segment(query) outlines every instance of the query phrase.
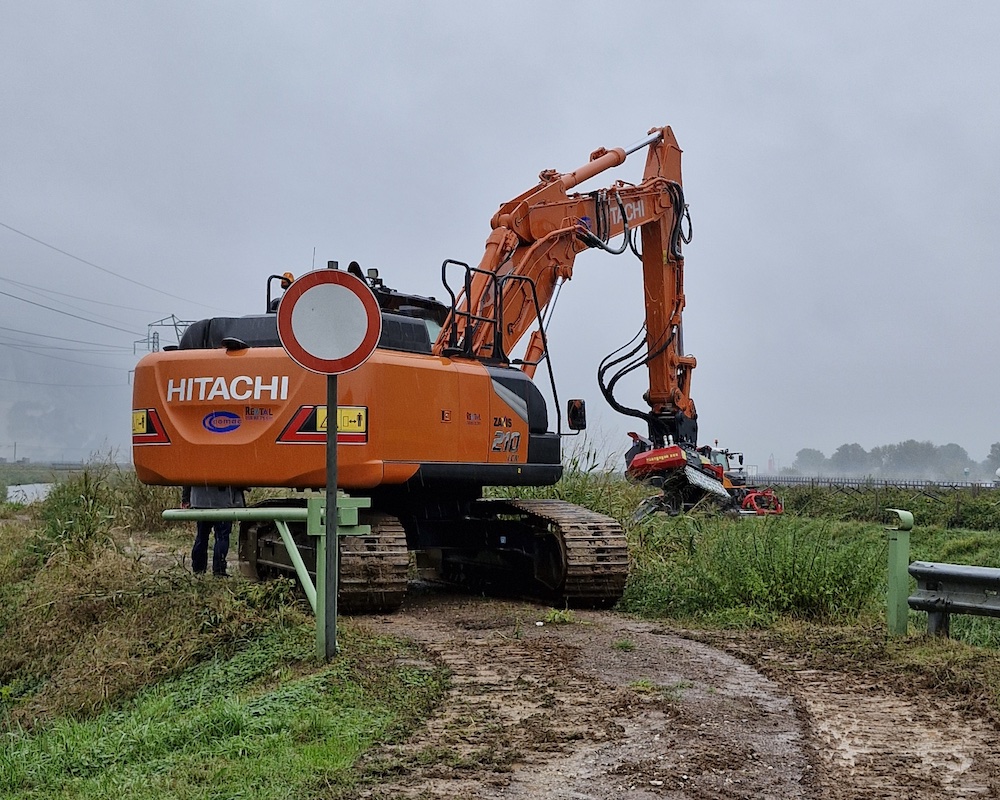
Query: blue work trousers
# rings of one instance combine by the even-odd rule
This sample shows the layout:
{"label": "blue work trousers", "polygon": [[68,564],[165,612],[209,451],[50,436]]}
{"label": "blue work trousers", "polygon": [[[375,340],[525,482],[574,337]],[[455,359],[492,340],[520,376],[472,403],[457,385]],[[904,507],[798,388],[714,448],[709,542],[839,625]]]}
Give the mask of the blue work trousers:
{"label": "blue work trousers", "polygon": [[209,537],[214,527],[213,574],[218,576],[227,574],[226,561],[229,549],[229,544],[232,527],[232,521],[197,521],[196,526],[196,536],[191,555],[192,569],[194,573],[205,573],[207,568],[208,545]]}

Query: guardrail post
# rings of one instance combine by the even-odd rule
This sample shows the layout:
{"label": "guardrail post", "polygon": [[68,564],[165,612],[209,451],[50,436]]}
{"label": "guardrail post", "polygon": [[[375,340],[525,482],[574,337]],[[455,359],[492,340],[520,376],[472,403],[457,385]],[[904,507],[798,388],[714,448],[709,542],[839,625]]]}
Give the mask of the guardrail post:
{"label": "guardrail post", "polygon": [[934,636],[940,636],[946,638],[950,638],[950,614],[946,611],[930,611],[928,614],[928,634]]}
{"label": "guardrail post", "polygon": [[895,526],[885,526],[888,533],[888,579],[887,602],[887,626],[890,634],[899,636],[906,635],[908,629],[909,559],[910,535],[913,525],[913,514],[907,510],[887,508],[887,512],[895,514],[898,520]]}

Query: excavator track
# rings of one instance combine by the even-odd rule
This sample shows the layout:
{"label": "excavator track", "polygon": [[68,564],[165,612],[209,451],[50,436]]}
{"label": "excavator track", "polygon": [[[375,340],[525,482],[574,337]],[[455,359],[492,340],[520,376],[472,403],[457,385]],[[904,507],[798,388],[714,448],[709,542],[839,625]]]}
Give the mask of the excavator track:
{"label": "excavator track", "polygon": [[358,614],[369,613],[385,613],[398,610],[406,594],[409,559],[405,531],[397,518],[381,513],[361,514],[361,523],[371,525],[371,533],[367,535],[353,535],[341,537],[338,607],[346,613]]}
{"label": "excavator track", "polygon": [[628,573],[629,563],[626,537],[620,524],[615,519],[561,500],[528,499],[505,501],[507,505],[528,516],[534,527],[555,537],[562,554],[562,583],[558,590],[559,595],[568,605],[603,607],[614,605],[623,593]]}
{"label": "excavator track", "polygon": [[[361,511],[360,522],[371,526],[371,534],[342,536],[340,544],[340,563],[338,610],[346,614],[389,613],[399,608],[406,594],[409,559],[405,532],[398,519],[386,514]],[[267,579],[281,575],[295,579],[296,574],[274,522],[245,523],[240,527],[239,546],[241,569],[244,574],[255,579]],[[303,523],[289,523],[289,529],[310,574],[315,581],[316,552]],[[274,505],[290,505],[286,499]]]}

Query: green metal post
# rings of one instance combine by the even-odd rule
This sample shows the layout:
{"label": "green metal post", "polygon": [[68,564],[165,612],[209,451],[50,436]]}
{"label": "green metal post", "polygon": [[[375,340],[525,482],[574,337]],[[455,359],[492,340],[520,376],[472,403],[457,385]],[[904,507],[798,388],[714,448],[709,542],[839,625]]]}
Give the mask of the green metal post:
{"label": "green metal post", "polygon": [[326,541],[324,520],[325,498],[316,496],[307,498],[307,534],[312,537],[316,544],[316,599],[312,606],[316,619],[316,647],[317,657],[326,658],[325,613],[325,545]]}
{"label": "green metal post", "polygon": [[909,560],[910,532],[913,526],[913,516],[911,512],[899,509],[886,509],[886,511],[896,515],[899,522],[894,526],[885,526],[888,533],[888,580],[887,603],[887,625],[890,635],[905,636],[908,630]]}

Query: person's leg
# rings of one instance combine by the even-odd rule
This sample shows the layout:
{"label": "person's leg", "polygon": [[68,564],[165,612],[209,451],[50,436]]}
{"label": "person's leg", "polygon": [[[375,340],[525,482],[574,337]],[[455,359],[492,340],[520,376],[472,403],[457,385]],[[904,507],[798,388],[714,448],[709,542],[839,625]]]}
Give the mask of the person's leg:
{"label": "person's leg", "polygon": [[198,521],[196,524],[196,535],[191,554],[191,564],[193,573],[206,573],[207,565],[208,542],[213,523],[206,521]]}
{"label": "person's leg", "polygon": [[232,521],[223,521],[216,523],[215,529],[213,559],[213,574],[218,576],[227,574],[227,570],[226,561],[229,549],[229,544],[232,527]]}

